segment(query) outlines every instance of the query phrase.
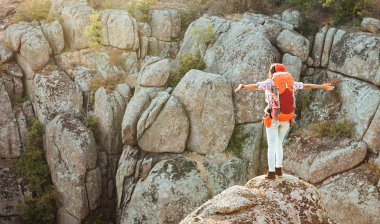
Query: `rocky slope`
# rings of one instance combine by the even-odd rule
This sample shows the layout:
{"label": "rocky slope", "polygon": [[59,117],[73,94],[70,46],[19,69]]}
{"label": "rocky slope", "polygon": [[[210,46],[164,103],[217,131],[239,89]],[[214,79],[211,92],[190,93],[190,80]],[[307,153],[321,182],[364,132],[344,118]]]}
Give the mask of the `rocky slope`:
{"label": "rocky slope", "polygon": [[[5,45],[0,45],[0,59],[8,69],[0,79],[0,178],[6,192],[0,194],[0,222],[17,223],[19,219],[13,208],[17,198],[22,198],[27,189],[27,182],[16,177],[12,163],[26,144],[27,126],[35,116],[44,124],[45,156],[50,168],[54,185],[61,194],[58,205],[57,223],[90,223],[101,213],[111,217],[118,223],[195,223],[220,221],[260,223],[269,220],[297,223],[328,223],[325,212],[335,221],[341,223],[364,223],[377,222],[380,218],[379,201],[380,183],[377,175],[358,168],[368,158],[380,165],[379,150],[380,87],[379,77],[379,38],[369,33],[352,33],[334,28],[321,30],[313,39],[304,37],[294,30],[298,25],[295,13],[286,13],[280,18],[248,13],[238,20],[205,15],[190,25],[181,43],[179,38],[181,18],[175,10],[152,10],[148,21],[133,17],[124,10],[111,9],[99,12],[104,42],[101,50],[94,53],[83,34],[93,8],[85,1],[65,1],[53,0],[51,10],[61,14],[62,22],[21,22],[7,27],[4,32]],[[240,83],[255,83],[266,79],[269,66],[275,62],[283,63],[298,81],[317,83],[339,80],[336,92],[300,90],[302,96],[313,95],[299,113],[298,123],[293,129],[302,133],[309,124],[345,117],[354,122],[355,130],[352,138],[309,137],[305,132],[300,135],[289,135],[284,151],[284,169],[301,179],[287,176],[272,183],[257,177],[266,167],[266,149],[261,146],[266,134],[261,122],[262,110],[265,105],[263,92],[243,90],[236,93],[232,91]],[[178,54],[195,51],[195,37],[191,31],[194,26],[204,31],[208,24],[212,24],[216,40],[199,46],[207,67],[204,71],[190,70],[174,89],[168,87],[168,79]],[[126,75],[125,81],[111,90],[102,87],[91,93],[89,83],[98,74],[103,78],[116,71]],[[242,127],[242,135],[249,134],[242,144],[241,159],[224,152],[236,127]],[[86,126],[85,117],[98,116],[97,136]],[[365,20],[362,30],[374,31],[377,23]],[[116,66],[111,59],[116,51],[126,60]],[[19,106],[15,103],[15,98],[28,95],[31,100]],[[304,181],[319,185],[318,190]],[[354,214],[364,214],[366,218],[362,219]],[[341,209],[341,203],[348,205]]]}

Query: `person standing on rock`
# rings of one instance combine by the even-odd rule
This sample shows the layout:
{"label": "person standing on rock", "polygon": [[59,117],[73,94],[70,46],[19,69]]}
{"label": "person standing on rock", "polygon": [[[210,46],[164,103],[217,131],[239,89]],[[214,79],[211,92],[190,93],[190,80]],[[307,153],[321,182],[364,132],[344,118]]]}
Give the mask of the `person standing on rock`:
{"label": "person standing on rock", "polygon": [[[266,81],[248,85],[240,84],[238,88],[234,91],[237,92],[242,89],[254,89],[265,90],[266,100],[268,104],[264,111],[266,115],[264,116],[266,128],[268,147],[268,162],[269,170],[265,178],[268,179],[275,180],[276,176],[281,177],[282,173],[281,169],[283,156],[283,146],[282,148],[283,141],[289,126],[295,123],[295,110],[295,97],[294,92],[299,89],[312,89],[321,88],[327,90],[331,90],[335,88],[328,83],[322,85],[310,84],[304,84],[301,82],[294,82],[291,74],[287,73],[284,65],[280,64],[272,64],[270,68],[268,79]],[[278,101],[276,96],[280,96]]]}

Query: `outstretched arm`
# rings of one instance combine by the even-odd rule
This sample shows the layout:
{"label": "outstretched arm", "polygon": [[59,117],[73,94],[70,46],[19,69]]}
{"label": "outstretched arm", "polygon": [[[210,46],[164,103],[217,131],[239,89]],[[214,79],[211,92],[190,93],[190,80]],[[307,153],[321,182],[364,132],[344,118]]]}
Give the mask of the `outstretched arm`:
{"label": "outstretched arm", "polygon": [[[248,85],[244,85],[244,89],[258,89],[258,85],[256,84],[252,84]],[[240,84],[239,87],[234,91],[236,92],[242,89],[243,85],[244,84]]]}
{"label": "outstretched arm", "polygon": [[327,90],[333,90],[334,88],[330,83],[326,83],[322,85],[310,84],[303,84],[303,89],[312,89],[321,88]]}

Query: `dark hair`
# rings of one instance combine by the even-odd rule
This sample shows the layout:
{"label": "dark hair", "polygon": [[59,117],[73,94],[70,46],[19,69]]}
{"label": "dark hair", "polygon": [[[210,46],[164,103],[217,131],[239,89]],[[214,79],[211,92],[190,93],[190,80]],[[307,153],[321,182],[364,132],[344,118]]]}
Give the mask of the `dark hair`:
{"label": "dark hair", "polygon": [[268,79],[272,79],[274,73],[276,73],[275,65],[279,64],[277,63],[273,63],[272,65],[271,63],[270,70],[268,75]]}

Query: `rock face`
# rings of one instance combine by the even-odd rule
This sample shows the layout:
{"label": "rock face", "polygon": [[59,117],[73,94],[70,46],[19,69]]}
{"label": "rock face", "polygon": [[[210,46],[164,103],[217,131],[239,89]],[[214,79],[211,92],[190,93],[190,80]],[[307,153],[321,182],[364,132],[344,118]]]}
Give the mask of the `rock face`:
{"label": "rock face", "polygon": [[293,77],[293,80],[297,82],[300,81],[300,77],[302,65],[302,61],[299,57],[293,56],[289,54],[284,54],[282,61],[282,64],[286,67],[286,71],[290,73]]}
{"label": "rock face", "polygon": [[289,141],[284,149],[283,168],[293,172],[304,180],[313,183],[317,183],[334,174],[345,171],[355,166],[364,160],[367,152],[367,145],[363,142],[358,142],[348,139],[342,139],[338,142],[328,137],[321,138],[295,137],[291,137]]}
{"label": "rock face", "polygon": [[4,63],[11,61],[13,58],[13,51],[5,46],[1,45],[0,46],[0,60],[3,64]]}
{"label": "rock face", "polygon": [[165,41],[170,41],[172,37],[174,38],[179,37],[180,31],[181,20],[181,16],[175,11],[166,9],[167,10],[153,10],[152,13],[151,25],[152,29],[152,37],[154,37],[158,40]]}
{"label": "rock face", "polygon": [[233,106],[230,86],[226,78],[215,74],[207,73],[196,70],[190,70],[181,80],[173,92],[173,95],[182,103],[190,121],[190,130],[188,139],[186,145],[187,149],[203,154],[218,152],[223,152],[227,146],[229,140],[232,134],[234,126],[234,121]]}
{"label": "rock face", "polygon": [[363,140],[368,146],[368,150],[373,153],[378,154],[380,150],[380,142],[378,138],[379,138],[380,134],[380,111],[378,108],[375,115],[376,116],[374,116],[370,125],[363,138]]}
{"label": "rock face", "polygon": [[0,77],[0,157],[5,159],[16,158],[20,155],[20,150],[22,146],[21,144],[18,126],[17,121],[15,115],[12,110],[11,101],[5,87],[4,82]]}
{"label": "rock face", "polygon": [[323,195],[326,210],[329,211],[330,218],[339,223],[355,224],[376,223],[380,222],[380,205],[379,196],[380,189],[379,182],[380,178],[368,170],[364,170],[362,166],[352,172],[346,173],[334,181],[327,184],[319,188],[319,192]]}
{"label": "rock face", "polygon": [[270,42],[274,45],[276,46],[277,44],[277,38],[284,29],[286,29],[293,30],[293,26],[291,24],[277,20],[273,19],[267,19],[263,25],[266,30],[269,37]]}
{"label": "rock face", "polygon": [[84,33],[86,26],[90,24],[90,20],[89,15],[91,15],[93,10],[92,7],[88,6],[87,3],[82,2],[82,3],[71,4],[63,8],[61,16],[63,20],[62,24],[65,42],[66,42],[67,46],[74,50],[78,50],[90,47],[87,41],[87,38]]}
{"label": "rock face", "polygon": [[160,162],[150,171],[149,176],[145,179],[140,179],[137,183],[127,210],[122,214],[120,223],[124,224],[145,222],[150,223],[179,223],[181,219],[203,203],[208,200],[208,188],[203,180],[203,176],[198,169],[197,162],[191,159],[182,157],[166,160]]}
{"label": "rock face", "polygon": [[86,2],[82,0],[52,0],[51,2],[51,6],[50,10],[54,13],[61,13],[64,7],[67,6],[71,5],[75,3],[82,2]]}
{"label": "rock face", "polygon": [[[210,17],[208,18],[202,17],[189,26],[179,53],[184,53],[196,50],[194,46],[195,41],[193,36],[190,32],[195,25],[203,31],[208,24],[214,23],[213,30],[214,28],[216,38],[215,42],[202,47],[202,52],[204,48],[204,57],[207,67],[204,71],[224,75],[229,79],[232,90],[237,88],[240,83],[255,83],[266,79],[271,63],[277,62],[281,62],[281,55],[275,47],[269,41],[266,29],[262,26],[253,21],[253,19],[244,19],[237,21],[228,20],[217,17]],[[257,91],[240,91],[237,93],[233,92],[233,100],[235,111],[235,119],[236,123],[256,122],[261,120],[262,116],[262,108],[264,105],[264,96],[263,92]],[[247,17],[252,14],[243,14]]]}
{"label": "rock face", "polygon": [[35,100],[34,105],[37,118],[42,122],[40,123],[46,124],[50,119],[54,118],[55,114],[60,113],[73,113],[80,114],[82,109],[83,103],[83,98],[81,88],[72,81],[70,79],[63,70],[57,70],[52,72],[47,76],[39,74],[36,74],[34,81],[35,87]]}
{"label": "rock face", "polygon": [[62,25],[58,22],[60,21],[55,21],[51,23],[46,23],[42,22],[41,27],[43,32],[53,51],[53,54],[60,54],[61,52],[64,48],[64,38]]}
{"label": "rock face", "polygon": [[295,223],[299,224],[304,223],[327,223],[330,221],[324,208],[323,201],[320,193],[311,185],[294,177],[285,174],[283,177],[273,181],[264,180],[264,176],[256,177],[248,182],[244,187],[240,186],[231,187],[207,202],[193,212],[180,222],[181,224],[194,223],[263,223],[269,220],[274,223],[278,222]]}
{"label": "rock face", "polygon": [[140,118],[140,117],[147,108],[151,102],[148,90],[145,90],[138,93],[133,96],[131,100],[127,106],[122,122],[122,140],[124,144],[129,145],[137,145],[137,125]]}
{"label": "rock face", "polygon": [[314,63],[313,63],[315,67],[320,67],[321,65],[321,60],[324,47],[324,45],[326,34],[328,30],[326,27],[323,27],[316,35],[314,41],[313,47],[313,51],[311,53],[311,58],[312,58]]}
{"label": "rock face", "polygon": [[181,153],[185,150],[185,146],[189,131],[189,120],[180,102],[174,97],[165,92],[161,92],[163,96],[158,95],[151,103],[148,109],[142,115],[138,123],[138,139],[140,148],[147,152],[152,152],[161,153],[165,152],[176,153]]}
{"label": "rock face", "polygon": [[333,28],[329,29],[326,35],[324,42],[323,51],[321,61],[321,66],[326,68],[327,66],[328,68],[329,58],[330,54],[334,37],[335,33],[337,32],[337,28]]}
{"label": "rock face", "polygon": [[140,91],[140,87],[162,87],[166,88],[167,84],[167,82],[170,72],[171,67],[168,59],[161,60],[157,57],[153,57],[153,58],[148,59],[146,63],[145,63],[140,71],[140,73],[136,82],[137,87],[136,90],[138,92]]}
{"label": "rock face", "polygon": [[339,29],[335,34],[330,56],[328,68],[329,70],[341,73],[345,75],[370,82],[380,87],[380,57],[378,53],[379,51],[379,38],[369,36],[364,33],[349,33]]}
{"label": "rock face", "polygon": [[299,11],[292,9],[286,9],[282,14],[282,21],[293,25],[295,29],[299,28],[300,21],[301,15]]}
{"label": "rock face", "polygon": [[373,33],[378,33],[378,32],[380,29],[380,20],[372,18],[364,18],[361,24],[361,27],[362,31],[367,31]]}
{"label": "rock face", "polygon": [[121,10],[116,10],[108,9],[100,13],[101,29],[104,29],[105,31],[102,35],[105,45],[109,45],[121,49],[136,51],[139,46],[138,29],[136,21],[130,14],[125,11]]}
{"label": "rock face", "polygon": [[283,54],[288,53],[295,56],[299,57],[304,62],[306,61],[309,54],[309,41],[304,37],[300,34],[295,31],[291,30],[283,30],[277,39],[277,45]]}
{"label": "rock face", "polygon": [[95,140],[91,131],[87,128],[73,115],[66,114],[64,115],[59,115],[46,126],[46,155],[48,164],[52,174],[52,180],[56,188],[62,195],[59,201],[59,209],[58,216],[60,220],[59,223],[68,223],[65,217],[69,216],[75,223],[81,223],[81,220],[86,218],[90,210],[92,211],[97,208],[100,202],[100,197],[102,193],[101,168],[96,166],[97,160],[97,152]]}
{"label": "rock face", "polygon": [[379,97],[373,97],[380,94],[380,90],[375,86],[370,83],[347,77],[325,70],[323,70],[313,76],[310,80],[311,83],[320,83],[323,81],[334,81],[340,83],[335,93],[322,90],[313,90],[313,94],[316,94],[316,98],[310,103],[310,106],[302,108],[301,117],[299,124],[301,128],[305,128],[308,124],[321,122],[327,120],[338,120],[345,115],[349,121],[354,123],[355,130],[353,138],[360,140],[366,132],[371,123],[372,119],[375,114],[380,101]]}
{"label": "rock face", "polygon": [[123,146],[122,143],[121,129],[121,125],[123,117],[127,104],[124,97],[117,91],[113,91],[107,94],[106,90],[102,87],[96,91],[95,96],[95,105],[94,116],[98,117],[98,136],[101,144],[108,154],[121,154]]}

